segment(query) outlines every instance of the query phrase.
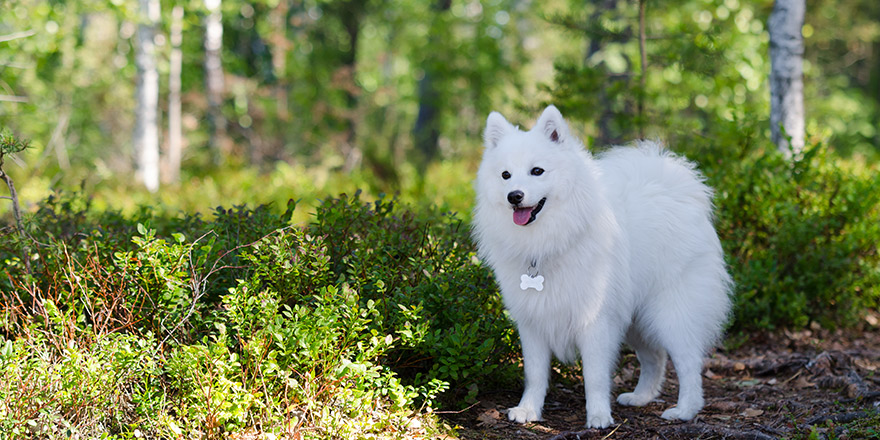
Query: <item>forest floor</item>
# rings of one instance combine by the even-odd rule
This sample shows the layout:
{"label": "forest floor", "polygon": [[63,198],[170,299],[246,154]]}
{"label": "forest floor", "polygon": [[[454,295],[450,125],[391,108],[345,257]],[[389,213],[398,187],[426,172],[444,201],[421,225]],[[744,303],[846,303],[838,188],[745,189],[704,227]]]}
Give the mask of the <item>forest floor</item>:
{"label": "forest floor", "polygon": [[[670,365],[664,390],[659,398],[645,407],[637,408],[611,405],[616,424],[606,429],[585,429],[584,389],[576,370],[554,368],[551,387],[544,405],[544,421],[522,425],[507,421],[506,409],[517,404],[521,390],[505,390],[488,392],[478,397],[478,403],[464,411],[442,414],[446,420],[459,427],[458,434],[461,439],[544,439],[563,440],[586,439],[823,439],[880,439],[880,329],[851,333],[811,330],[754,336],[734,349],[718,350],[707,360],[704,369],[705,407],[694,420],[687,422],[670,422],[659,417],[663,410],[675,403],[677,396],[677,381]],[[638,363],[632,352],[624,352],[614,381],[616,394],[633,389],[638,377]]]}

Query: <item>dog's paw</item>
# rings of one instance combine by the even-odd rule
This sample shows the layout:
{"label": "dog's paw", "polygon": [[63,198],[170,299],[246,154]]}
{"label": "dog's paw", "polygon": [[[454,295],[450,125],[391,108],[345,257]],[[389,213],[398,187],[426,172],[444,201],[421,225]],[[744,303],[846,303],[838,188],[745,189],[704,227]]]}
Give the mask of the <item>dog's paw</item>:
{"label": "dog's paw", "polygon": [[610,413],[602,414],[588,414],[587,417],[586,428],[606,428],[611,425],[615,423]]}
{"label": "dog's paw", "polygon": [[699,408],[695,409],[691,409],[683,408],[677,406],[668,409],[662,413],[661,418],[668,420],[678,420],[687,421],[693,419],[699,410]]}
{"label": "dog's paw", "polygon": [[627,406],[643,406],[649,403],[653,400],[652,396],[648,395],[641,395],[634,393],[621,393],[617,398],[617,402],[622,405]]}
{"label": "dog's paw", "polygon": [[508,410],[508,416],[509,420],[519,423],[526,423],[541,420],[541,416],[540,411],[530,408],[522,406],[517,406]]}

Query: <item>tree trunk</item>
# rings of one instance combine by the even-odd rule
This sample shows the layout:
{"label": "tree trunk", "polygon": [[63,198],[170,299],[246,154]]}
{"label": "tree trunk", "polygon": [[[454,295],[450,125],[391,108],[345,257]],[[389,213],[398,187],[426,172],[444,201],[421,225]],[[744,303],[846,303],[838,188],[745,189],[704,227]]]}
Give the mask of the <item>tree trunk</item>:
{"label": "tree trunk", "polygon": [[418,161],[419,167],[423,169],[433,160],[437,153],[439,141],[439,95],[434,80],[435,76],[431,70],[426,68],[423,76],[418,83],[419,107],[413,135],[416,150],[419,154]]}
{"label": "tree trunk", "polygon": [[[788,155],[797,155],[802,151],[804,144],[803,61],[804,46],[802,32],[806,8],[805,0],[776,0],[768,22],[768,29],[770,36],[770,53],[771,65],[770,82],[771,104],[770,122],[771,126],[771,139],[778,149]],[[785,136],[791,137],[790,146]]]}
{"label": "tree trunk", "polygon": [[[622,139],[614,133],[612,126],[615,116],[608,90],[619,86],[616,83],[624,80],[620,77],[613,76],[608,78],[604,87],[597,91],[600,97],[600,101],[607,104],[602,106],[596,124],[598,132],[595,137],[595,141],[596,145],[610,145],[619,143]],[[601,17],[604,12],[616,10],[618,4],[618,0],[602,0],[596,2],[596,9],[589,19],[591,23],[597,22]],[[601,38],[594,37],[590,37],[583,61],[584,66],[589,66],[592,57],[603,49],[605,45]],[[594,0],[587,0],[588,4]]]}
{"label": "tree trunk", "polygon": [[[418,86],[419,107],[413,133],[415,147],[419,157],[417,163],[422,170],[433,160],[437,153],[440,133],[440,95],[435,81],[439,76],[436,72],[436,68],[439,61],[433,55],[439,46],[438,38],[445,38],[432,30],[426,49],[427,56],[423,67],[424,75],[419,81]],[[432,28],[437,27],[437,23],[451,7],[451,0],[437,0],[433,8],[436,13],[434,19],[435,23]]]}
{"label": "tree trunk", "polygon": [[277,82],[275,86],[276,111],[279,119],[285,122],[289,121],[287,79],[287,55],[290,48],[291,44],[287,37],[289,5],[287,0],[281,0],[270,14],[270,21],[273,30],[270,39],[272,46],[272,61],[274,73]]}
{"label": "tree trunk", "polygon": [[159,0],[140,0],[140,23],[137,30],[136,59],[137,74],[136,97],[136,117],[133,140],[136,169],[136,178],[151,192],[157,191],[159,187],[159,136],[158,119],[159,77],[156,60],[154,39],[156,32],[156,26],[160,17],[160,7]]}
{"label": "tree trunk", "polygon": [[171,33],[170,37],[171,47],[169,73],[169,92],[168,125],[169,134],[168,145],[166,182],[175,183],[179,181],[182,155],[181,92],[182,54],[181,46],[182,42],[182,30],[184,11],[182,6],[178,5],[173,8],[172,13]]}
{"label": "tree trunk", "polygon": [[205,53],[205,72],[206,92],[208,104],[208,118],[211,132],[209,141],[215,164],[220,164],[228,152],[226,133],[226,121],[222,112],[222,103],[224,88],[224,82],[221,56],[223,29],[222,23],[221,0],[204,0],[204,4],[209,13],[206,18]]}
{"label": "tree trunk", "polygon": [[640,76],[639,80],[640,88],[637,101],[638,129],[640,138],[645,138],[645,130],[644,130],[646,119],[644,102],[645,100],[647,72],[646,34],[646,8],[647,0],[639,0],[639,42],[640,64]]}
{"label": "tree trunk", "polygon": [[356,144],[356,137],[357,127],[356,118],[358,101],[356,81],[357,65],[357,48],[362,17],[364,13],[363,6],[353,2],[343,2],[344,6],[340,15],[342,24],[349,38],[350,46],[349,51],[342,56],[343,81],[347,82],[345,89],[347,108],[347,125],[343,150],[345,161],[343,167],[345,171],[351,171],[359,166],[364,154]]}

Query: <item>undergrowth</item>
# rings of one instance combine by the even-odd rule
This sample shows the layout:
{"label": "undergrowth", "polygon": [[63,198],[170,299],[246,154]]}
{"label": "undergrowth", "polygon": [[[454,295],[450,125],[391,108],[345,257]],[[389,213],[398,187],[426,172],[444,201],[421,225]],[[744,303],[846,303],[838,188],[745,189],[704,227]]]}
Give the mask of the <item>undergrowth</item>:
{"label": "undergrowth", "polygon": [[269,207],[216,209],[211,220],[196,215],[159,219],[144,211],[125,219],[117,213],[92,211],[88,200],[77,194],[59,194],[44,201],[27,227],[38,243],[28,271],[16,249],[27,241],[7,234],[0,249],[6,271],[0,282],[0,375],[0,430],[14,437],[65,438],[72,436],[112,438],[226,438],[232,436],[328,438],[399,437],[409,432],[441,429],[429,413],[441,397],[449,403],[473,398],[480,387],[511,378],[512,333],[488,270],[476,260],[467,225],[452,214],[429,211],[414,212],[383,198],[367,203],[357,194],[326,200],[307,227],[290,226],[294,203],[281,215]]}
{"label": "undergrowth", "polygon": [[740,330],[761,329],[802,328],[814,322],[826,328],[858,326],[866,311],[880,307],[880,181],[876,177],[876,170],[844,160],[822,144],[811,145],[801,156],[789,159],[774,149],[765,149],[747,144],[728,151],[705,168],[716,191],[715,201],[717,208],[716,226],[722,240],[736,288],[734,325]]}

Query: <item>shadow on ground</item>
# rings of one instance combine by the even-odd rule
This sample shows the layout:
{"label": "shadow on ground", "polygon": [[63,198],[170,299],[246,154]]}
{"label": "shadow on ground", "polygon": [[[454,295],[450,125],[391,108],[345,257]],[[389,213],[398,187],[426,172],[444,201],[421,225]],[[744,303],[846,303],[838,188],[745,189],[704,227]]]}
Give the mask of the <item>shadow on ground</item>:
{"label": "shadow on ground", "polygon": [[[760,335],[735,350],[720,350],[707,359],[704,374],[706,407],[694,420],[687,422],[668,422],[658,416],[676,401],[677,383],[673,371],[668,372],[666,385],[659,399],[642,408],[631,408],[614,404],[612,409],[616,424],[606,429],[584,429],[584,389],[573,369],[555,370],[544,409],[545,421],[523,425],[507,421],[506,409],[518,403],[520,390],[489,391],[479,396],[478,404],[459,412],[448,412],[441,417],[459,426],[459,436],[464,439],[502,439],[525,438],[563,440],[586,439],[772,439],[780,438],[880,439],[880,332],[876,328],[855,334],[819,330]],[[615,394],[633,389],[637,379],[638,365],[634,355],[624,352],[615,380]]]}

